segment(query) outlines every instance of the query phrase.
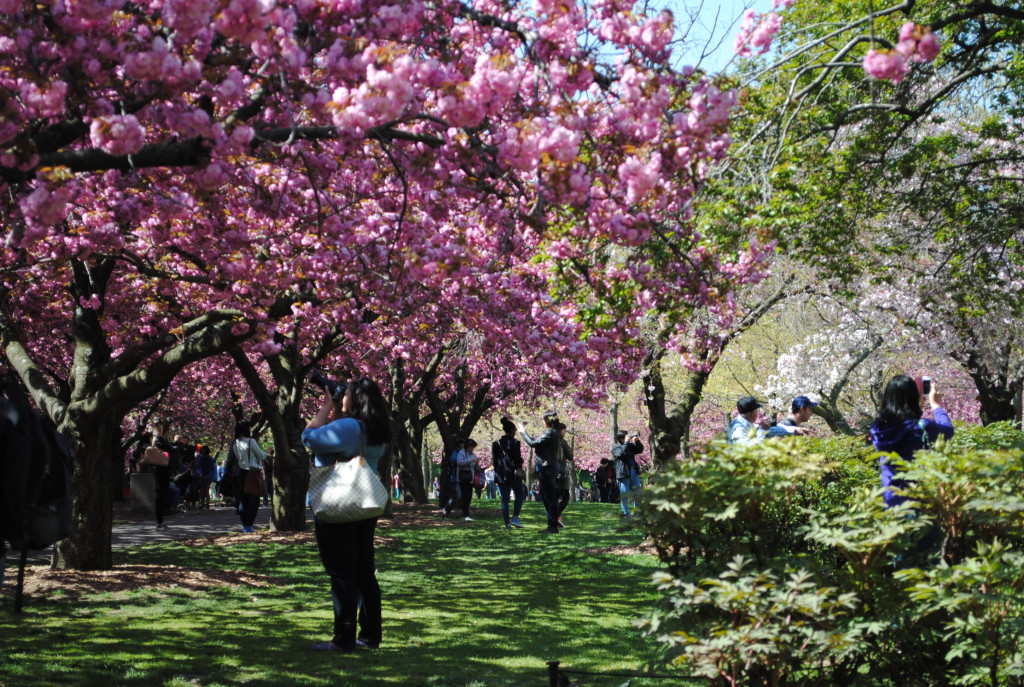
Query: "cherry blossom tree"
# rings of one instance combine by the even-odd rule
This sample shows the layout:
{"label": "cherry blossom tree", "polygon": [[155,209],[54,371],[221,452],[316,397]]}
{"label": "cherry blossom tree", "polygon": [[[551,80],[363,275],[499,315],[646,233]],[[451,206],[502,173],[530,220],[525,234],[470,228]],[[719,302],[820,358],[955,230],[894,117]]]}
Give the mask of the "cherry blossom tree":
{"label": "cherry blossom tree", "polygon": [[[123,418],[193,363],[242,347],[236,362],[278,354],[298,320],[351,341],[367,340],[365,314],[408,332],[404,347],[430,338],[413,316],[426,304],[517,297],[531,313],[510,336],[530,342],[532,326],[559,319],[573,320],[578,342],[548,341],[551,356],[573,359],[575,345],[615,350],[645,311],[671,307],[683,324],[687,310],[723,300],[751,257],[722,259],[700,240],[688,220],[688,203],[729,142],[726,128],[735,93],[698,72],[669,68],[672,15],[634,11],[632,2],[601,0],[592,3],[390,2],[159,1],[145,4],[91,0],[42,4],[8,0],[2,3],[0,165],[4,232],[0,328],[5,361],[71,441],[77,481],[74,534],[57,547],[57,566],[99,569],[110,565],[109,462]],[[274,439],[294,445],[285,428],[273,427]],[[303,366],[311,361],[301,342],[294,351]]]}
{"label": "cherry blossom tree", "polygon": [[883,288],[866,281],[857,298],[829,293],[820,286],[802,302],[791,303],[778,326],[806,333],[777,360],[776,370],[753,388],[777,412],[788,413],[791,399],[798,395],[807,395],[820,404],[815,411],[834,432],[849,434],[864,433],[878,413],[884,387],[895,373],[933,377],[941,387],[945,406],[957,420],[978,421],[977,391],[971,378],[952,356],[949,338],[933,336],[931,327],[911,316],[917,309],[911,293]]}

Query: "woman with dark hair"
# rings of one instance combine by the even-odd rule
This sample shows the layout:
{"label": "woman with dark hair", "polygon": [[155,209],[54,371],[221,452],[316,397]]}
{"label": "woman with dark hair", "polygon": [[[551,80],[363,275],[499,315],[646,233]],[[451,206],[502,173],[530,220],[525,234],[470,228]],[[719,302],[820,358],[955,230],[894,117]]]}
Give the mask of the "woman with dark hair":
{"label": "woman with dark hair", "polygon": [[262,462],[266,458],[266,454],[251,436],[248,423],[240,420],[235,427],[235,438],[232,448],[238,461],[239,473],[236,485],[237,493],[237,509],[242,525],[242,531],[246,533],[254,533],[254,524],[259,508],[261,496],[257,495],[248,495],[244,493],[244,487],[249,470],[262,470]]}
{"label": "woman with dark hair", "polygon": [[[873,445],[880,451],[897,453],[904,461],[911,461],[916,451],[933,445],[939,436],[953,437],[954,429],[946,412],[941,406],[941,395],[937,392],[935,382],[930,380],[927,397],[935,420],[923,419],[924,384],[904,375],[897,375],[886,386],[883,396],[880,413],[872,425],[870,432]],[[883,497],[887,506],[894,506],[907,500],[904,496],[894,493],[890,487],[903,489],[907,482],[896,477],[897,470],[883,456],[880,460],[882,486],[886,488]]]}
{"label": "woman with dark hair", "polygon": [[[376,576],[373,541],[377,517],[353,522],[330,523],[315,519],[315,534],[321,560],[330,579],[334,616],[332,640],[312,645],[311,649],[348,651],[360,648],[378,648],[382,639],[381,591]],[[302,435],[303,444],[314,453],[316,466],[325,466],[360,455],[375,472],[391,441],[392,431],[389,411],[379,386],[370,379],[364,377],[350,382],[341,398],[336,402],[330,389],[325,390],[325,398],[317,414],[308,424]]]}

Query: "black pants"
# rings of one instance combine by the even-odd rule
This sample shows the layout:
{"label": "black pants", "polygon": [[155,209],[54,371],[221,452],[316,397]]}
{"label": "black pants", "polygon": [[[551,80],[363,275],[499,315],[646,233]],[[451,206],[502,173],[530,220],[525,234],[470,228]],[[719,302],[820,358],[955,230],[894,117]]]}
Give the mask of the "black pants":
{"label": "black pants", "polygon": [[461,506],[463,517],[470,517],[470,507],[473,497],[473,490],[472,479],[464,481],[457,482],[457,488],[461,493]]}
{"label": "black pants", "polygon": [[155,507],[156,523],[159,524],[163,523],[164,517],[168,510],[169,504],[170,468],[165,466],[154,466],[155,490]]}
{"label": "black pants", "polygon": [[540,495],[546,511],[547,517],[547,529],[554,532],[558,531],[558,498],[555,481],[557,476],[557,466],[538,467],[537,473]]}
{"label": "black pants", "polygon": [[567,489],[559,489],[558,491],[557,516],[560,517],[570,501],[570,491]]}
{"label": "black pants", "polygon": [[331,594],[334,612],[333,642],[340,646],[353,646],[357,637],[357,614],[359,631],[358,638],[369,644],[380,644],[382,637],[382,610],[381,591],[375,575],[375,564],[373,539],[377,518],[348,523],[326,523],[315,519],[315,534],[321,561],[330,578]]}
{"label": "black pants", "polygon": [[244,494],[244,487],[247,471],[243,469],[237,482],[238,487],[237,492],[237,509],[242,525],[246,527],[252,527],[257,516],[260,503],[260,496],[251,496]]}

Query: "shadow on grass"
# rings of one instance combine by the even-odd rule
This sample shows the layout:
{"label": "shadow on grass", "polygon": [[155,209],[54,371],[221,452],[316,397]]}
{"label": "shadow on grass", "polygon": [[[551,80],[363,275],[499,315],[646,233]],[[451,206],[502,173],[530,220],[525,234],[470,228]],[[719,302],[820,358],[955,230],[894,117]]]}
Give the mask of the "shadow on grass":
{"label": "shadow on grass", "polygon": [[[378,650],[350,654],[311,652],[308,644],[329,638],[331,614],[328,586],[314,545],[245,544],[229,547],[192,547],[172,543],[126,550],[116,555],[117,564],[180,566],[193,569],[241,569],[288,582],[270,587],[150,590],[89,595],[75,599],[34,600],[28,614],[14,619],[7,607],[0,615],[0,685],[181,685],[365,685],[389,683],[408,685],[546,685],[545,662],[556,659],[584,670],[633,671],[655,658],[656,650],[631,624],[656,600],[649,576],[659,565],[653,557],[586,553],[587,549],[639,543],[640,532],[620,529],[617,507],[610,504],[574,504],[566,514],[567,529],[556,535],[542,535],[543,514],[539,504],[527,504],[523,518],[526,530],[504,530],[496,503],[483,503],[474,508],[475,522],[442,527],[389,528],[396,545],[377,549],[378,574],[384,594],[385,644]],[[622,684],[620,680],[582,684]]]}

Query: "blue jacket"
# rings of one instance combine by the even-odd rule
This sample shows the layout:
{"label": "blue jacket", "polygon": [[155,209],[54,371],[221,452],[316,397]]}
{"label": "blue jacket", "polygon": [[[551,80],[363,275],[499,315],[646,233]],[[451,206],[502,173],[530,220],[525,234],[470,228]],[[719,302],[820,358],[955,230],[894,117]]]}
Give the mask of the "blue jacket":
{"label": "blue jacket", "polygon": [[[954,432],[952,424],[945,410],[940,407],[933,410],[934,420],[907,419],[900,422],[884,425],[872,424],[870,432],[873,444],[877,450],[897,454],[906,461],[913,461],[913,454],[924,447],[924,438],[927,434],[928,445],[932,446],[939,436],[952,437]],[[880,460],[882,486],[886,488],[883,498],[887,506],[894,506],[907,500],[906,497],[896,494],[887,487],[906,488],[906,481],[896,478],[897,470],[882,456]]]}
{"label": "blue jacket", "polygon": [[377,445],[362,444],[362,428],[358,420],[351,418],[341,418],[318,428],[308,428],[302,432],[302,444],[314,453],[316,467],[322,467],[359,455],[361,450],[364,458],[369,466],[375,471],[387,448],[387,444]]}

